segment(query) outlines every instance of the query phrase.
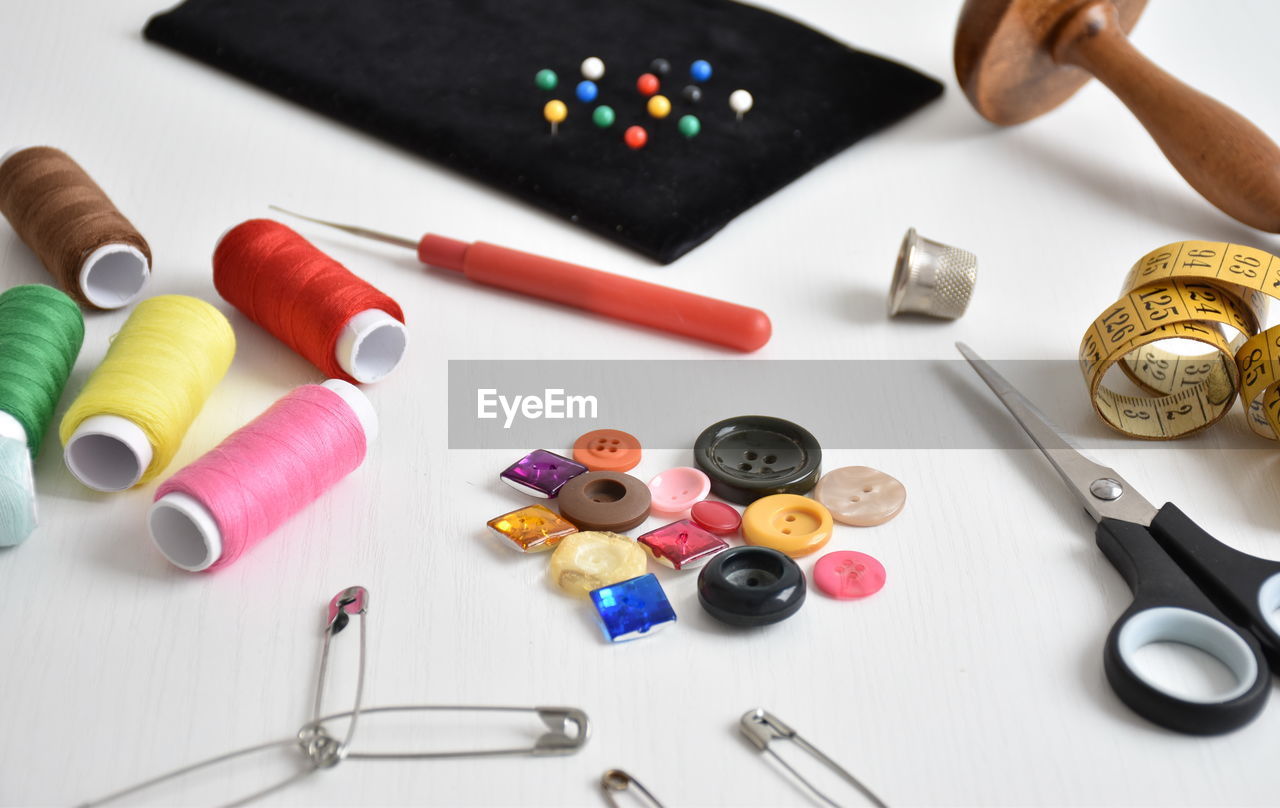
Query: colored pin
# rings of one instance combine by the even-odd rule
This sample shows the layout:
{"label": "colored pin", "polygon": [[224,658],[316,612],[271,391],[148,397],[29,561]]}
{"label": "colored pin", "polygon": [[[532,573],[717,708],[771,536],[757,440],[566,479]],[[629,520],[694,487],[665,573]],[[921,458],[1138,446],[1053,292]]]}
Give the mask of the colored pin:
{"label": "colored pin", "polygon": [[551,125],[551,134],[554,135],[558,133],[558,124],[566,119],[567,115],[567,107],[563,102],[557,99],[553,99],[545,104],[543,112],[545,118]]}
{"label": "colored pin", "polygon": [[710,63],[705,60],[699,59],[692,63],[690,69],[690,74],[694,81],[699,82],[707,82],[711,77],[713,72]]}
{"label": "colored pin", "polygon": [[729,106],[735,111],[738,122],[743,119],[744,114],[751,110],[753,106],[753,97],[749,92],[743,89],[739,89],[732,92],[729,97]]}
{"label": "colored pin", "polygon": [[535,83],[538,88],[545,91],[549,91],[554,90],[558,83],[558,77],[554,70],[548,69],[542,69],[537,72],[535,76]]}
{"label": "colored pin", "polygon": [[670,72],[671,66],[668,60],[661,58],[656,58],[651,62],[650,69],[651,72],[661,77],[667,76]]}
{"label": "colored pin", "polygon": [[650,115],[655,118],[660,119],[666,118],[671,112],[671,103],[664,95],[654,95],[647,101],[647,110]]}
{"label": "colored pin", "polygon": [[686,138],[691,139],[697,136],[700,132],[701,126],[700,121],[695,115],[683,115],[678,122],[678,130]]}
{"label": "colored pin", "polygon": [[646,145],[648,137],[647,132],[643,127],[637,126],[631,126],[624,132],[624,141],[628,147],[634,150],[638,150],[642,148]]}
{"label": "colored pin", "polygon": [[577,84],[575,92],[578,100],[584,103],[589,103],[595,100],[598,95],[598,87],[594,81],[588,80],[583,80]]}
{"label": "colored pin", "polygon": [[581,65],[581,73],[584,78],[591,81],[598,81],[605,75],[605,65],[602,59],[593,56],[584,59]]}
{"label": "colored pin", "polygon": [[594,110],[592,116],[593,123],[598,127],[603,129],[611,127],[614,123],[616,119],[615,111],[609,105],[601,105]]}
{"label": "colored pin", "polygon": [[691,84],[684,87],[682,91],[682,97],[690,103],[700,103],[703,94],[701,89],[695,85]]}
{"label": "colored pin", "polygon": [[645,96],[651,96],[657,93],[660,87],[659,79],[651,73],[644,73],[637,79],[636,86],[638,91]]}

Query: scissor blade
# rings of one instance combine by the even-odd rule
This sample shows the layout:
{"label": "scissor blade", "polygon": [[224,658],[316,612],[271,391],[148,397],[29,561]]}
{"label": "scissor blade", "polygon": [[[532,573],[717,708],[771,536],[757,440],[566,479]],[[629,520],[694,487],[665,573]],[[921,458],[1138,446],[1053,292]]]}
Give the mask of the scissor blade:
{"label": "scissor blade", "polygon": [[1104,516],[1149,526],[1157,510],[1112,469],[1090,460],[1073,447],[1024,395],[965,344],[957,341],[956,347],[1023,428],[1094,519],[1100,521]]}

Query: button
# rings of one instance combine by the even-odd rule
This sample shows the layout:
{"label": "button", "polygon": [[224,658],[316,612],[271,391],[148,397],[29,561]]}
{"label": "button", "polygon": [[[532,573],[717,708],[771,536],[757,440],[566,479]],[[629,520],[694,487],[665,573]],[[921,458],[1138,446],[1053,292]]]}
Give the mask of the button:
{"label": "button", "polygon": [[573,456],[575,460],[593,471],[608,471],[625,472],[635,467],[641,460],[641,444],[635,437],[623,431],[614,429],[597,429],[581,435],[575,442],[573,448]]}
{"label": "button", "polygon": [[584,78],[593,81],[598,81],[605,75],[605,64],[601,58],[592,56],[584,59],[580,66],[581,73]]}
{"label": "button", "polygon": [[721,535],[733,535],[739,530],[741,523],[741,515],[733,506],[717,501],[705,500],[694,505],[690,511],[691,518],[696,524],[714,534]]}
{"label": "button", "polygon": [[715,618],[730,625],[750,627],[776,623],[793,615],[804,603],[806,592],[805,578],[798,565],[786,555],[769,547],[736,547],[716,555],[700,572],[698,582],[699,600],[704,609]]}
{"label": "button", "polygon": [[882,589],[886,580],[886,573],[882,564],[876,559],[866,554],[853,551],[837,551],[822,556],[815,565],[813,572],[815,583],[820,590],[833,598],[845,600],[863,598],[874,594]]}
{"label": "button", "polygon": [[659,473],[647,483],[652,496],[652,510],[662,513],[683,513],[705,498],[710,491],[710,481],[707,475],[697,469],[688,467],[679,467]]}
{"label": "button", "polygon": [[863,527],[883,524],[898,515],[904,507],[907,489],[898,480],[873,468],[862,466],[851,466],[833,470],[822,477],[814,491],[814,496],[829,509],[834,519],[844,524]]}
{"label": "button", "polygon": [[664,119],[671,113],[671,102],[666,96],[658,94],[651,97],[648,101],[646,107],[649,115],[657,119]]}
{"label": "button", "polygon": [[554,552],[549,565],[549,575],[552,583],[564,593],[577,597],[586,597],[593,590],[646,574],[648,555],[634,540],[611,532],[586,531],[572,534],[564,538]]}
{"label": "button", "polygon": [[709,80],[712,75],[712,67],[708,61],[701,59],[695,61],[691,64],[690,71],[690,75],[693,80],[701,83]]}
{"label": "button", "polygon": [[641,535],[637,540],[655,560],[666,566],[679,570],[700,566],[715,554],[729,548],[728,544],[718,537],[689,520],[681,520]]}
{"label": "button", "polygon": [[670,625],[676,621],[676,615],[658,579],[652,573],[590,591],[590,597],[595,606],[601,627],[607,639],[612,642],[621,642],[648,636],[657,630]]}
{"label": "button", "polygon": [[794,558],[808,555],[821,549],[831,538],[834,526],[832,516],[826,507],[817,501],[796,494],[779,494],[762,498],[751,504],[743,513],[742,534],[746,543],[776,549]]}
{"label": "button", "polygon": [[650,514],[651,496],[648,487],[638,479],[626,474],[608,471],[589,471],[571,479],[559,490],[558,501],[560,514],[582,530],[621,532],[637,526]]}
{"label": "button", "polygon": [[546,450],[535,450],[501,472],[500,477],[504,482],[522,492],[534,496],[544,498],[554,498],[569,480],[586,472],[587,467],[579,463]]}
{"label": "button", "polygon": [[694,452],[695,464],[710,476],[713,494],[731,502],[746,505],[763,496],[782,493],[804,494],[813,489],[820,475],[821,449],[813,435],[798,425],[779,418],[749,415],[723,420],[705,429],[695,441]]}
{"label": "button", "polygon": [[658,78],[651,73],[645,73],[637,78],[636,87],[639,93],[645,96],[652,96],[657,93],[660,87],[660,82]]}
{"label": "button", "polygon": [[508,540],[518,549],[525,552],[548,550],[558,544],[563,537],[578,531],[577,527],[543,505],[532,505],[502,515],[488,521],[486,525]]}

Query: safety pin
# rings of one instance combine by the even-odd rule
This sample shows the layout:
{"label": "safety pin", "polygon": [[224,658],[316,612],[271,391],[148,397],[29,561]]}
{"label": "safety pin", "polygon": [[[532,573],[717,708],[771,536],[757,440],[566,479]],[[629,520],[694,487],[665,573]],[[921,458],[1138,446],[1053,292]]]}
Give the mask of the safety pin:
{"label": "safety pin", "polygon": [[614,796],[614,792],[619,793],[634,789],[642,797],[651,808],[664,808],[663,804],[637,780],[626,772],[619,769],[612,769],[605,772],[601,779],[601,789],[606,802],[612,808],[621,808]]}
{"label": "safety pin", "polygon": [[824,794],[774,751],[769,747],[772,740],[789,740],[818,760],[857,789],[878,808],[887,808],[886,804],[850,773],[799,735],[795,730],[762,708],[757,708],[744,714],[740,721],[740,732],[762,752],[771,756],[800,784],[815,797],[833,808],[840,808],[839,804]]}
{"label": "safety pin", "polygon": [[[590,733],[590,724],[587,714],[580,709],[565,707],[533,707],[422,705],[367,707],[360,712],[364,715],[399,712],[511,712],[536,714],[547,729],[529,746],[502,748],[489,750],[376,752],[353,749],[346,752],[345,756],[352,760],[407,760],[530,755],[539,757],[575,754],[587,741]],[[306,734],[312,731],[322,722],[346,718],[352,714],[347,712],[327,716],[304,726],[299,733],[300,740],[305,741]]]}
{"label": "safety pin", "polygon": [[[365,676],[368,593],[364,587],[353,586],[342,590],[331,599],[328,608],[328,619],[323,633],[324,637],[316,689],[312,721],[302,728],[299,739],[310,758],[317,767],[330,768],[346,757],[360,715]],[[321,717],[331,640],[348,625],[353,614],[360,616],[360,631],[358,669],[355,699],[353,709],[339,716],[349,717],[346,734],[341,742],[336,741],[328,732]],[[310,737],[302,737],[302,733],[309,731]]]}
{"label": "safety pin", "polygon": [[[91,802],[84,803],[82,808],[109,803],[167,781],[247,755],[280,747],[300,745],[308,767],[277,783],[227,804],[228,808],[244,805],[288,786],[320,769],[334,766],[346,755],[361,708],[364,681],[366,649],[365,637],[367,616],[368,592],[364,587],[354,586],[342,590],[330,600],[317,685],[313,721],[303,727],[296,736],[240,749],[176,769]],[[347,626],[352,615],[360,615],[360,650],[357,686],[353,709],[342,715],[350,717],[347,734],[342,742],[335,741],[324,728],[320,717],[331,638]]]}

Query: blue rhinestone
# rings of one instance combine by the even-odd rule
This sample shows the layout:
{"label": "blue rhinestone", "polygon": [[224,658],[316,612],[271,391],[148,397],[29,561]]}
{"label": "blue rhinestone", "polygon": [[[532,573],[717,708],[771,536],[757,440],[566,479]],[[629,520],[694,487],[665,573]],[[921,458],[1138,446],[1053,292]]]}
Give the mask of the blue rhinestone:
{"label": "blue rhinestone", "polygon": [[600,624],[607,639],[613,642],[620,642],[646,636],[656,630],[676,621],[676,616],[657,578],[651,573],[591,591],[590,596],[597,610]]}

